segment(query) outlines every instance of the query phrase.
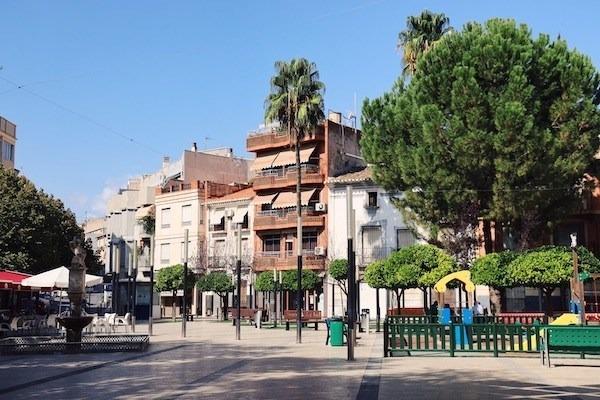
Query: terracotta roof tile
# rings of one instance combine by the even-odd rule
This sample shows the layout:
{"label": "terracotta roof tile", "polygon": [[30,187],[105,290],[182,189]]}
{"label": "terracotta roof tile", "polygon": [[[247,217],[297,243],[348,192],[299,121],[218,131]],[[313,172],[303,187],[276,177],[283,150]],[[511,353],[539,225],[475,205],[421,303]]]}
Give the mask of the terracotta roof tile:
{"label": "terracotta roof tile", "polygon": [[209,199],[209,203],[217,203],[222,202],[239,200],[248,199],[252,199],[255,194],[253,188],[246,188],[235,192],[221,197]]}
{"label": "terracotta roof tile", "polygon": [[329,183],[353,183],[364,182],[373,180],[373,176],[371,168],[368,166],[360,170],[340,175],[335,177],[329,178]]}

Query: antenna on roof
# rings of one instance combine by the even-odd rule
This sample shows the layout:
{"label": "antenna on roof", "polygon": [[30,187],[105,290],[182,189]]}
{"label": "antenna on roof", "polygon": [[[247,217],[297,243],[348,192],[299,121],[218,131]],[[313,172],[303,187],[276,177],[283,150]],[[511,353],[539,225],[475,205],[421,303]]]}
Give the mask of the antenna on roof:
{"label": "antenna on roof", "polygon": [[207,149],[208,151],[208,142],[209,140],[213,140],[213,138],[206,136],[205,136],[203,137],[205,146],[204,146],[206,151]]}

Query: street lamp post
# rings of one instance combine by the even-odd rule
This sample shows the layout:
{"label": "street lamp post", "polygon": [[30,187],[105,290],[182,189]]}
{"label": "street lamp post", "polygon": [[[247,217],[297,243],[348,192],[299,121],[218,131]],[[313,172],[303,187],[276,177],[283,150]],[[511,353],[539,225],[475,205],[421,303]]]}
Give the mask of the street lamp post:
{"label": "street lamp post", "polygon": [[349,184],[346,188],[347,204],[347,235],[348,247],[347,251],[348,265],[348,283],[347,306],[348,339],[347,352],[347,361],[354,361],[355,327],[355,306],[356,308],[355,292],[356,288],[355,283],[355,264],[354,241],[354,221],[352,195],[352,188]]}
{"label": "street lamp post", "polygon": [[278,318],[278,310],[277,306],[278,300],[277,292],[278,286],[277,271],[275,268],[273,271],[274,297],[274,328],[277,328]]}
{"label": "street lamp post", "polygon": [[151,262],[150,271],[150,287],[149,308],[148,331],[149,336],[152,336],[153,332],[153,310],[154,288],[154,249],[155,245],[154,240],[154,235],[152,235],[151,240],[150,258],[151,257],[150,264]]}
{"label": "street lamp post", "polygon": [[184,261],[183,284],[182,309],[182,330],[181,334],[185,339],[186,335],[187,310],[186,298],[188,271],[188,244],[189,230],[185,228],[184,235]]}
{"label": "street lamp post", "polygon": [[571,240],[571,247],[573,259],[573,267],[574,275],[571,279],[571,295],[573,300],[574,298],[574,303],[577,304],[580,317],[580,323],[585,326],[586,322],[585,307],[584,286],[580,278],[579,273],[578,258],[577,251],[577,234],[573,232],[570,236]]}
{"label": "street lamp post", "polygon": [[237,309],[236,332],[236,339],[239,340],[241,339],[241,230],[242,224],[237,224],[237,242],[236,246],[237,260],[236,266],[237,280]]}

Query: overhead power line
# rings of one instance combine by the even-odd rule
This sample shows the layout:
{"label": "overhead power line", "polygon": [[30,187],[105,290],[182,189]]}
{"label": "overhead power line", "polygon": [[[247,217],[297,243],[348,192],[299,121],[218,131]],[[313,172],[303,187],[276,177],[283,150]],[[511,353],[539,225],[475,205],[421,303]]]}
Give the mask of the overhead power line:
{"label": "overhead power line", "polygon": [[0,80],[6,82],[15,87],[15,89],[23,91],[29,94],[66,112],[74,115],[118,137],[131,143],[142,147],[158,155],[162,155],[162,153],[151,146],[136,139],[120,132],[103,123],[98,121],[87,115],[72,109],[29,89],[24,86],[4,77],[0,76]]}

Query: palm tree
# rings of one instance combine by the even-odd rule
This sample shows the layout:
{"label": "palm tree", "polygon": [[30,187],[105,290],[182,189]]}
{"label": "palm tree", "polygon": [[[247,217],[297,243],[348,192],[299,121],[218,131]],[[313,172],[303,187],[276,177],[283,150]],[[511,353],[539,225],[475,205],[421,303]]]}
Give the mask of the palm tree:
{"label": "palm tree", "polygon": [[399,33],[398,40],[398,48],[402,49],[404,66],[403,71],[403,75],[412,75],[416,70],[417,63],[420,57],[428,51],[446,34],[452,31],[452,27],[449,24],[450,20],[442,13],[433,13],[425,9],[419,16],[409,16],[407,19],[407,28]]}
{"label": "palm tree", "polygon": [[[302,266],[302,230],[301,207],[301,176],[300,147],[302,138],[308,133],[314,130],[324,118],[324,106],[323,95],[325,86],[319,79],[319,74],[315,64],[303,58],[289,60],[289,62],[279,61],[275,63],[275,74],[271,80],[271,90],[266,100],[265,109],[265,121],[270,122],[279,122],[281,127],[287,126],[290,142],[295,148],[297,175],[296,189],[297,199],[296,209],[297,213],[297,276],[298,288],[301,288]],[[297,343],[301,343],[301,315],[302,291],[298,289],[296,302],[297,318]]]}

